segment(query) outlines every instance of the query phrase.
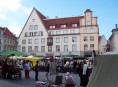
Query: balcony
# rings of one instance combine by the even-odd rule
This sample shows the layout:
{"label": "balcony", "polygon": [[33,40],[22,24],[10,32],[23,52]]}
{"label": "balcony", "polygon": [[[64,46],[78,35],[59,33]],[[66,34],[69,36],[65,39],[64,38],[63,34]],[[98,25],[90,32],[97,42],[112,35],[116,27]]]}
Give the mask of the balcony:
{"label": "balcony", "polygon": [[53,44],[53,37],[49,36],[47,39],[47,44],[48,46],[52,46]]}

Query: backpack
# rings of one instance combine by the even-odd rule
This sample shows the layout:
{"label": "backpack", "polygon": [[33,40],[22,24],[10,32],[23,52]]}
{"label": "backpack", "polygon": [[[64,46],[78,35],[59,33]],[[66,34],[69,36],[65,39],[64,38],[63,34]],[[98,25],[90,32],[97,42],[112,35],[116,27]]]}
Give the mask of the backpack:
{"label": "backpack", "polygon": [[73,84],[73,80],[72,76],[68,76],[66,80],[66,84]]}

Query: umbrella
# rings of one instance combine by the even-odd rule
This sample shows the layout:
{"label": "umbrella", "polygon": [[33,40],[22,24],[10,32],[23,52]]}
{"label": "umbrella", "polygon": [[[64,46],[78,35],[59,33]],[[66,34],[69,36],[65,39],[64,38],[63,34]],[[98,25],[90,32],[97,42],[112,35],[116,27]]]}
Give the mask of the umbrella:
{"label": "umbrella", "polygon": [[23,53],[16,50],[7,50],[9,51],[1,52],[0,55],[3,56],[25,56],[27,55]]}

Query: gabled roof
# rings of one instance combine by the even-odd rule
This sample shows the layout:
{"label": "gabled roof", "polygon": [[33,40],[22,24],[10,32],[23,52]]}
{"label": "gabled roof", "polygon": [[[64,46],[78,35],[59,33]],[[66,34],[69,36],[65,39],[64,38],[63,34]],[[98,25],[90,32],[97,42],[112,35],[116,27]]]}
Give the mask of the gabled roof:
{"label": "gabled roof", "polygon": [[[34,9],[36,11],[37,15],[38,15],[40,20],[41,20],[43,24],[47,31],[48,29],[49,31],[49,26],[55,26],[54,30],[55,29],[60,29],[60,25],[66,25],[66,28],[63,29],[66,29],[73,28],[74,29],[74,28],[73,26],[72,28],[72,24],[77,24],[77,27],[75,27],[76,28],[79,27],[80,27],[80,23],[79,23],[82,17],[83,18],[85,17],[83,16],[76,16],[70,17],[60,18],[48,19],[40,12],[35,8],[34,7],[28,18],[19,36],[20,36],[25,26],[31,15]],[[50,30],[51,30],[51,29],[50,28]]]}
{"label": "gabled roof", "polygon": [[9,36],[10,37],[14,39],[18,39],[17,38],[13,33],[11,33],[7,27],[2,28],[1,26],[0,28],[2,31],[3,29],[3,35]]}

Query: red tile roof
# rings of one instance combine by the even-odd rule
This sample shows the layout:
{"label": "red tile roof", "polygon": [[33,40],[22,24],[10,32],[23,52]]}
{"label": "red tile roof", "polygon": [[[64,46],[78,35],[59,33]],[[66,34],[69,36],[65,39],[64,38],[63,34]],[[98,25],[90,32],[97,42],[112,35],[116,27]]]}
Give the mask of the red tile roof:
{"label": "red tile roof", "polygon": [[72,25],[73,24],[78,24],[77,28],[78,27],[80,27],[80,19],[85,17],[83,16],[76,16],[72,17],[60,18],[50,19],[46,19],[46,17],[36,9],[35,9],[40,18],[41,18],[42,22],[47,29],[49,29],[49,26],[55,26],[54,30],[55,29],[60,29],[60,25],[66,25],[66,29],[69,28],[73,28]]}
{"label": "red tile roof", "polygon": [[4,30],[4,35],[11,37],[14,39],[16,39],[18,38],[14,35],[12,35],[14,34],[10,32],[8,28],[3,28]]}

